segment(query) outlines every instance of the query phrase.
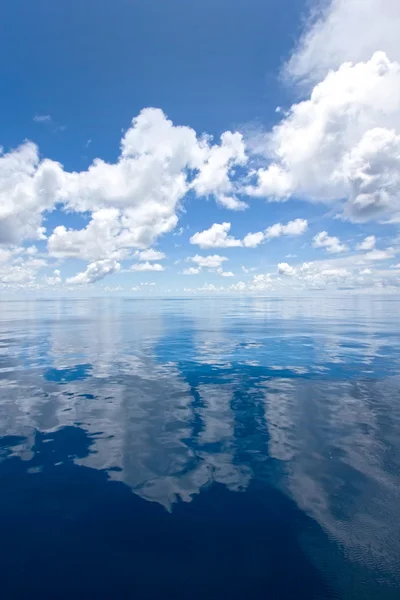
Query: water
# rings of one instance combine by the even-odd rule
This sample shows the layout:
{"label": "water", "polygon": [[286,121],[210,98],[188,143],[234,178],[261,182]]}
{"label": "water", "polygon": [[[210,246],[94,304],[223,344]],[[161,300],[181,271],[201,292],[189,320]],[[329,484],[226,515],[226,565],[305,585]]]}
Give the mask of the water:
{"label": "water", "polygon": [[270,299],[135,300],[113,299],[0,302],[0,587],[1,599],[54,598],[225,599],[399,599],[400,587],[400,304],[396,298]]}

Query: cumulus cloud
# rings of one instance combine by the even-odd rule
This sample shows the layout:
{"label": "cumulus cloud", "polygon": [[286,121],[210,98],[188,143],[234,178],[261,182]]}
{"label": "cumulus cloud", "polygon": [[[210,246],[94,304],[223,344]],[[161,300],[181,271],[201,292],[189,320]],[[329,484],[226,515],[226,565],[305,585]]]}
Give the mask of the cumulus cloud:
{"label": "cumulus cloud", "polygon": [[266,152],[271,162],[267,168],[258,169],[256,185],[247,187],[248,194],[265,197],[270,200],[284,200],[292,195],[312,201],[342,202],[344,198],[343,217],[355,222],[365,222],[373,219],[396,218],[400,213],[400,115],[398,108],[400,101],[400,65],[390,60],[385,53],[378,51],[365,61],[357,63],[345,62],[335,71],[331,71],[312,91],[309,99],[293,105],[281,121],[267,137]]}
{"label": "cumulus cloud", "polygon": [[[224,132],[220,144],[212,144],[210,136],[199,136],[189,127],[174,125],[160,109],[146,108],[136,117],[122,139],[120,156],[114,164],[96,158],[88,169],[80,172],[67,172],[56,161],[40,160],[37,146],[29,141],[15,150],[0,156],[0,243],[16,243],[24,239],[43,239],[45,232],[42,222],[45,213],[57,206],[65,210],[92,214],[92,220],[84,230],[57,229],[49,245],[49,251],[60,256],[76,255],[78,245],[83,246],[88,242],[92,249],[84,251],[87,258],[94,261],[118,257],[118,252],[128,248],[146,249],[161,235],[172,231],[176,225],[183,198],[191,188],[198,195],[212,195],[220,202],[237,209],[242,206],[234,198],[230,174],[233,167],[247,162],[241,133]],[[111,247],[111,256],[101,249],[104,241],[107,248]],[[96,249],[92,236],[96,227],[98,243]]]}
{"label": "cumulus cloud", "polygon": [[277,238],[283,235],[295,236],[302,235],[307,230],[308,226],[307,220],[299,218],[289,222],[285,225],[280,223],[275,224],[268,228],[265,232],[265,239]]}
{"label": "cumulus cloud", "polygon": [[116,260],[108,259],[99,261],[90,263],[87,267],[85,271],[81,272],[74,276],[67,279],[68,284],[80,285],[91,284],[102,279],[108,275],[120,270],[120,265]]}
{"label": "cumulus cloud", "polygon": [[229,271],[225,271],[221,268],[218,268],[216,271],[217,274],[223,277],[233,277],[234,275],[235,274]]}
{"label": "cumulus cloud", "polygon": [[273,281],[270,274],[258,274],[260,275],[255,275],[249,285],[249,289],[253,291],[265,291],[273,288]]}
{"label": "cumulus cloud", "polygon": [[278,273],[282,275],[290,277],[295,275],[296,271],[294,267],[291,266],[287,263],[279,263],[278,266]]}
{"label": "cumulus cloud", "polygon": [[201,271],[201,267],[188,267],[190,268],[185,268],[182,272],[183,275],[198,275]]}
{"label": "cumulus cloud", "polygon": [[256,247],[261,244],[264,240],[265,236],[264,232],[260,231],[259,232],[251,233],[248,234],[243,238],[242,243],[243,246],[248,248],[252,248]]}
{"label": "cumulus cloud", "polygon": [[131,271],[145,272],[146,271],[153,271],[157,272],[164,271],[164,267],[160,264],[158,263],[154,263],[147,261],[145,262],[141,262],[133,264],[130,268]]}
{"label": "cumulus cloud", "polygon": [[165,253],[150,248],[150,249],[145,250],[137,253],[136,256],[142,261],[151,261],[162,260],[166,258],[166,257]]}
{"label": "cumulus cloud", "polygon": [[17,149],[5,154],[0,155],[0,244],[17,244],[26,238],[33,239],[43,239],[45,235],[45,229],[42,224],[43,214],[54,207],[56,193],[62,179],[62,170],[59,164],[48,160],[40,160],[37,146],[30,142],[26,142]]}
{"label": "cumulus cloud", "polygon": [[245,291],[247,287],[246,284],[242,281],[240,281],[236,283],[229,286],[229,290],[235,292],[241,292]]}
{"label": "cumulus cloud", "polygon": [[241,241],[229,235],[229,232],[231,228],[231,224],[228,221],[220,224],[215,223],[208,229],[194,234],[190,239],[190,243],[201,247],[202,248],[209,248],[218,247],[222,248],[233,247],[237,247],[242,245]]}
{"label": "cumulus cloud", "polygon": [[64,226],[57,226],[48,240],[48,251],[50,255],[59,258],[82,258],[88,260],[100,260],[106,258],[121,258],[126,254],[124,246],[125,239],[121,240],[122,232],[122,228],[120,220],[120,210],[113,208],[101,209],[93,213],[91,220],[85,228],[78,230],[68,229]]}
{"label": "cumulus cloud", "polygon": [[241,240],[229,235],[231,225],[228,221],[220,224],[213,224],[209,229],[196,233],[190,238],[190,242],[204,248],[216,248],[241,247],[252,248],[256,247],[266,240],[279,237],[283,235],[289,235],[294,236],[301,235],[307,230],[308,224],[306,219],[297,219],[286,224],[277,223],[269,227],[265,230],[248,234]]}
{"label": "cumulus cloud", "polygon": [[339,238],[333,236],[329,236],[326,231],[322,231],[316,235],[313,239],[313,246],[316,248],[324,248],[329,253],[340,253],[345,251],[348,249],[346,245],[340,242]]}
{"label": "cumulus cloud", "polygon": [[243,141],[243,137],[240,133],[224,132],[221,137],[221,144],[210,149],[206,162],[202,166],[198,175],[193,182],[192,186],[198,196],[203,196],[214,195],[219,203],[226,208],[233,210],[245,210],[248,206],[246,203],[237,199],[234,195],[234,186],[229,177],[229,173],[235,165],[244,165],[248,159],[245,152],[245,146]]}
{"label": "cumulus cloud", "polygon": [[360,251],[366,251],[371,250],[375,247],[376,241],[376,237],[373,235],[371,235],[366,237],[363,241],[356,246],[356,249]]}
{"label": "cumulus cloud", "polygon": [[62,283],[62,279],[61,275],[60,270],[57,269],[53,271],[53,275],[51,276],[46,276],[43,278],[43,282],[48,286],[56,286],[61,284]]}
{"label": "cumulus cloud", "polygon": [[7,249],[0,248],[0,287],[19,288],[38,287],[37,278],[39,272],[47,266],[46,260],[37,256],[36,248],[32,247],[28,248],[18,247],[14,246]]}
{"label": "cumulus cloud", "polygon": [[291,77],[308,82],[315,82],[325,77],[329,70],[336,69],[345,61],[358,62],[369,59],[376,50],[382,50],[393,60],[400,61],[400,46],[398,33],[400,21],[400,6],[398,0],[329,0],[331,1],[318,4],[319,14],[315,12],[315,5],[307,27],[286,67],[286,74]]}
{"label": "cumulus cloud", "polygon": [[352,275],[350,271],[343,267],[334,267],[316,262],[308,262],[296,267],[291,266],[287,263],[280,263],[278,266],[278,273],[287,277],[294,278],[296,279],[306,287],[310,288],[323,289],[333,284],[337,285],[341,285]]}
{"label": "cumulus cloud", "polygon": [[228,260],[226,257],[215,254],[216,255],[212,255],[204,256],[196,255],[187,259],[195,263],[200,267],[212,269],[216,269],[221,267],[222,263]]}

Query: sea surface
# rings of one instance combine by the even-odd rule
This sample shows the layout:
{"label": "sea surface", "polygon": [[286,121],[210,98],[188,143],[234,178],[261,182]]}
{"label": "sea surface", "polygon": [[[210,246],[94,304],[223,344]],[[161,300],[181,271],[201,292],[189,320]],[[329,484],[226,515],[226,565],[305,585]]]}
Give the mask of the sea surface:
{"label": "sea surface", "polygon": [[295,299],[211,299],[155,300],[109,299],[0,301],[0,599],[212,599],[270,600],[323,599],[398,600],[400,596],[400,300],[392,297],[299,298]]}

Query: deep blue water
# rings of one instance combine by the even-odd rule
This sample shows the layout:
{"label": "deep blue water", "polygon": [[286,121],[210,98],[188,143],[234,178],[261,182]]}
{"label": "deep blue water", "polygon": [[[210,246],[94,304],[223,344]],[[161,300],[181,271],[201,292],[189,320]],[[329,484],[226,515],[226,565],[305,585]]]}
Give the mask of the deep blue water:
{"label": "deep blue water", "polygon": [[365,298],[269,300],[265,299],[137,300],[109,299],[0,302],[0,596],[2,600],[83,598],[194,599],[362,599],[397,600],[400,596],[400,303],[396,298]]}

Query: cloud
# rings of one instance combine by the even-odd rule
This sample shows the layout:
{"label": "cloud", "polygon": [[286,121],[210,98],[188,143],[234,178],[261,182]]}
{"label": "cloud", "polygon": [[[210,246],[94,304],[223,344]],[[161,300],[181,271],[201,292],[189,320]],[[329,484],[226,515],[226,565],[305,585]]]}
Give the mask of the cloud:
{"label": "cloud", "polygon": [[247,287],[246,284],[242,281],[240,281],[236,283],[229,286],[229,290],[235,292],[241,292],[245,291]]}
{"label": "cloud", "polygon": [[138,260],[146,261],[164,260],[166,257],[165,253],[150,248],[150,249],[145,250],[137,253],[136,256],[140,259]]}
{"label": "cloud", "polygon": [[273,285],[273,281],[270,274],[258,274],[260,275],[255,275],[249,285],[249,289],[253,291],[264,291],[272,289]]}
{"label": "cloud", "polygon": [[221,268],[218,268],[216,271],[220,276],[225,277],[233,277],[234,275],[235,274],[229,271],[225,271]]}
{"label": "cloud", "polygon": [[353,275],[348,269],[341,267],[334,267],[316,262],[304,263],[296,268],[286,263],[282,263],[278,264],[278,273],[287,277],[296,279],[308,288],[323,289],[333,284],[337,285],[341,285]]}
{"label": "cloud", "polygon": [[0,287],[13,288],[23,288],[39,287],[37,280],[38,273],[47,266],[46,260],[37,256],[34,247],[27,248],[19,247],[11,247],[7,249],[0,248]]}
{"label": "cloud", "polygon": [[318,13],[314,10],[310,16],[309,23],[286,67],[286,74],[291,77],[309,82],[315,82],[326,76],[329,70],[336,69],[345,61],[359,62],[369,59],[376,50],[382,50],[393,60],[400,61],[400,44],[398,35],[400,19],[400,6],[398,0],[333,0],[316,5],[320,8]]}
{"label": "cloud", "polygon": [[234,195],[234,186],[229,177],[229,173],[235,165],[244,166],[248,159],[245,152],[245,146],[243,141],[243,137],[239,132],[233,133],[228,131],[222,134],[221,139],[221,144],[210,149],[207,159],[201,168],[199,173],[193,182],[192,186],[198,196],[205,196],[214,195],[219,203],[226,208],[233,210],[245,210],[248,206],[246,203],[237,199]]}
{"label": "cloud", "polygon": [[259,231],[261,232],[250,233],[248,234],[243,238],[242,245],[249,248],[253,248],[258,246],[259,245],[264,241],[265,237],[265,236],[264,232]]}
{"label": "cloud", "polygon": [[120,211],[115,208],[105,208],[97,211],[92,214],[92,218],[86,228],[79,230],[66,229],[65,225],[56,227],[48,240],[48,251],[50,255],[59,258],[81,258],[95,261],[107,258],[122,258],[126,255],[125,246],[130,247],[123,232],[120,217]]}
{"label": "cloud", "polygon": [[363,241],[356,246],[356,249],[360,251],[366,251],[371,250],[375,247],[376,241],[376,237],[373,235],[369,235],[371,236],[366,237]]}
{"label": "cloud", "polygon": [[37,146],[31,142],[26,142],[16,149],[8,153],[0,155],[0,244],[17,244],[26,238],[34,240],[44,238],[45,231],[42,222],[44,212],[53,208],[56,194],[62,179],[62,170],[59,164],[48,160],[40,160]]}
{"label": "cloud", "polygon": [[256,185],[246,187],[248,195],[265,197],[269,200],[285,200],[292,195],[315,202],[335,202],[343,205],[343,216],[352,222],[364,222],[376,219],[392,219],[400,216],[400,115],[398,108],[400,101],[400,64],[390,61],[385,53],[378,51],[365,61],[354,64],[349,62],[342,63],[336,71],[331,71],[312,91],[309,99],[293,105],[280,122],[267,137],[265,151],[271,164],[264,168],[260,168],[256,174]]}
{"label": "cloud", "polygon": [[56,270],[53,271],[53,275],[51,276],[47,276],[43,278],[44,283],[49,286],[54,286],[59,285],[62,283],[62,279],[60,271],[56,269]]}
{"label": "cloud", "polygon": [[51,116],[47,114],[48,115],[35,115],[33,118],[34,121],[38,123],[50,123],[52,122],[52,118]]}
{"label": "cloud", "polygon": [[157,263],[152,263],[148,261],[144,262],[142,262],[133,264],[130,268],[131,271],[143,272],[148,271],[153,271],[157,272],[164,271],[164,267],[161,264]]}
{"label": "cloud", "polygon": [[[229,178],[232,167],[245,161],[244,147],[241,134],[228,132],[221,136],[221,144],[212,144],[209,136],[197,136],[193,129],[183,126],[175,126],[160,109],[146,108],[140,112],[122,138],[120,155],[115,163],[108,163],[97,157],[87,170],[67,173],[57,162],[45,159],[40,161],[37,145],[27,142],[7,154],[0,155],[0,243],[17,243],[24,239],[43,239],[45,232],[42,224],[45,213],[57,207],[70,212],[91,213],[94,224],[89,224],[85,233],[81,230],[59,230],[54,234],[64,238],[63,245],[68,248],[83,244],[91,237],[91,229],[99,225],[99,215],[108,210],[107,224],[99,233],[97,249],[93,250],[94,241],[89,239],[92,249],[84,252],[89,260],[102,260],[109,257],[101,248],[104,241],[112,250],[112,258],[117,257],[120,249],[147,249],[159,236],[174,230],[184,196],[192,189],[198,194],[212,195],[222,203],[227,191],[234,189]],[[61,254],[67,250],[57,245],[60,240],[52,239],[53,252]]]}
{"label": "cloud", "polygon": [[307,220],[299,218],[289,222],[285,225],[278,223],[268,228],[265,232],[265,239],[277,238],[283,235],[287,235],[294,236],[302,235],[307,230],[308,226]]}
{"label": "cloud", "polygon": [[255,267],[246,267],[242,265],[242,267],[241,268],[244,273],[246,273],[246,274],[257,270],[257,268]]}
{"label": "cloud", "polygon": [[100,260],[102,261],[93,262],[88,265],[85,271],[67,279],[67,284],[81,285],[92,284],[117,271],[120,269],[120,264],[114,260]]}
{"label": "cloud", "polygon": [[226,257],[215,254],[216,255],[212,255],[204,256],[196,255],[187,259],[195,263],[200,267],[212,269],[216,269],[221,267],[222,263],[228,260]]}
{"label": "cloud", "polygon": [[213,224],[211,228],[195,234],[190,238],[190,243],[198,245],[203,248],[216,248],[241,247],[252,248],[256,247],[266,240],[279,237],[283,235],[290,235],[295,236],[303,234],[307,230],[308,224],[306,219],[297,219],[286,224],[286,225],[279,223],[273,225],[263,231],[248,234],[241,240],[229,235],[231,225],[228,221],[220,224]]}
{"label": "cloud", "polygon": [[394,248],[388,248],[384,250],[382,250],[374,249],[364,255],[364,259],[374,261],[380,261],[387,260],[392,258],[397,255],[397,250]]}
{"label": "cloud", "polygon": [[191,267],[184,269],[182,272],[183,275],[196,275],[200,273],[201,271],[201,267]]}
{"label": "cloud", "polygon": [[218,247],[222,248],[233,247],[237,247],[242,245],[241,241],[229,235],[231,225],[228,221],[220,224],[214,223],[210,229],[195,233],[190,239],[191,244],[199,245],[202,248],[209,248]]}
{"label": "cloud", "polygon": [[289,263],[279,263],[278,266],[278,273],[282,275],[290,277],[295,275],[296,273],[296,269],[288,264]]}
{"label": "cloud", "polygon": [[328,253],[340,253],[345,251],[348,249],[346,245],[340,242],[339,238],[329,236],[326,231],[322,231],[316,235],[313,239],[313,246],[316,248],[325,248]]}

